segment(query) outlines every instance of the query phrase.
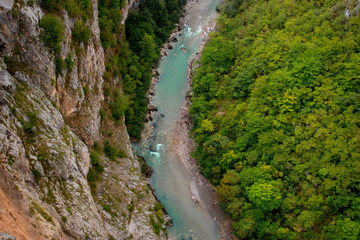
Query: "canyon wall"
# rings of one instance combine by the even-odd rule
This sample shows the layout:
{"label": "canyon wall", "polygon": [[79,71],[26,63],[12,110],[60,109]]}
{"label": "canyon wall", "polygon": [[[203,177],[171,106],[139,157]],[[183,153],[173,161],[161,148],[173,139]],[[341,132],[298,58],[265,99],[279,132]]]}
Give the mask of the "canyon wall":
{"label": "canyon wall", "polygon": [[88,43],[73,44],[72,35],[76,21],[64,9],[57,13],[64,23],[64,39],[61,44],[60,59],[72,62],[72,67],[64,67],[56,74],[55,54],[45,46],[41,38],[42,29],[39,25],[40,19],[46,14],[37,1],[17,1],[11,9],[0,8],[0,203],[0,232],[5,232],[21,239],[166,239],[166,230],[156,234],[152,222],[157,213],[155,208],[156,200],[142,176],[139,163],[132,153],[129,138],[123,120],[118,124],[112,126],[114,145],[119,146],[125,152],[124,156],[112,161],[102,154],[101,161],[104,168],[93,195],[87,180],[90,163],[90,151],[95,145],[104,141],[101,118],[99,113],[104,99],[103,87],[105,68],[104,51],[101,45],[100,36],[97,1],[93,0],[90,17],[85,24],[89,26],[92,33]]}

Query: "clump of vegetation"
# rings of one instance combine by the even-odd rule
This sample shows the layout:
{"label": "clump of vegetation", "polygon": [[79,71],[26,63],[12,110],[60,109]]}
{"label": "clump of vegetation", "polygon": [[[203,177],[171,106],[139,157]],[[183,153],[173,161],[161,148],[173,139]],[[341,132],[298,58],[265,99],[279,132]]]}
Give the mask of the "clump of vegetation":
{"label": "clump of vegetation", "polygon": [[160,210],[165,209],[164,205],[161,203],[161,202],[157,201],[154,206],[154,211],[156,212]]}
{"label": "clump of vegetation", "polygon": [[27,121],[23,121],[25,120],[20,119],[20,123],[22,124],[23,128],[24,131],[27,136],[32,138],[33,137],[34,137],[37,131],[38,122],[37,117],[37,113],[35,112],[28,112],[27,115],[29,120]]}
{"label": "clump of vegetation", "polygon": [[115,97],[114,102],[112,102],[111,101],[110,106],[112,110],[112,115],[115,119],[116,120],[120,120],[123,116],[129,104],[129,97],[125,95],[126,96],[122,95],[118,92]]}
{"label": "clump of vegetation", "polygon": [[162,224],[159,222],[157,222],[154,216],[155,215],[150,215],[150,222],[149,220],[151,227],[152,225],[153,230],[155,234],[160,235],[160,232]]}
{"label": "clump of vegetation", "polygon": [[46,46],[53,50],[54,50],[55,53],[59,53],[61,49],[60,44],[63,40],[64,34],[64,27],[61,19],[58,17],[52,14],[47,14],[40,20],[40,25],[44,30],[41,36],[41,37],[44,42]]}
{"label": "clump of vegetation", "polygon": [[91,0],[65,0],[67,1],[61,0],[43,0],[41,1],[46,10],[47,10],[54,13],[59,11],[64,8],[65,8],[68,13],[70,17],[80,17],[85,21],[89,19],[92,8]]}
{"label": "clump of vegetation", "polygon": [[89,25],[85,25],[83,21],[82,20],[78,20],[76,23],[75,27],[72,33],[72,38],[73,36],[74,41],[80,43],[80,42],[87,43],[89,40],[91,36],[91,32],[92,33]]}
{"label": "clump of vegetation", "polygon": [[358,239],[360,235],[360,215],[358,191],[360,156],[358,147],[360,128],[360,92],[359,74],[360,19],[358,15],[344,16],[345,9],[353,9],[357,1],[290,1],[275,0],[263,1],[235,1],[229,1],[218,21],[217,31],[204,48],[200,64],[193,79],[193,95],[190,111],[194,125],[193,131],[197,145],[195,153],[203,174],[215,184],[221,201],[226,211],[234,220],[234,234],[243,239]]}
{"label": "clump of vegetation", "polygon": [[43,217],[46,221],[51,223],[54,224],[54,222],[52,216],[47,213],[43,208],[36,203],[37,202],[32,201],[31,204],[32,207]]}
{"label": "clump of vegetation", "polygon": [[127,155],[124,150],[119,150],[111,145],[109,142],[106,142],[104,148],[104,152],[105,154],[110,160],[115,161],[116,161],[117,158],[126,158],[127,156]]}
{"label": "clump of vegetation", "polygon": [[99,155],[96,151],[92,151],[90,154],[91,166],[87,175],[87,177],[88,183],[91,189],[91,192],[93,196],[96,196],[97,186],[97,182],[100,178],[101,173],[104,171],[103,167],[101,163],[101,159]]}
{"label": "clump of vegetation", "polygon": [[66,58],[65,57],[65,62],[66,66],[69,71],[73,71],[72,70],[75,64],[72,58],[72,54],[70,52]]}
{"label": "clump of vegetation", "polygon": [[89,90],[89,86],[83,86],[83,90],[85,97],[88,96]]}
{"label": "clump of vegetation", "polygon": [[65,66],[65,63],[63,59],[61,58],[63,57],[58,56],[60,57],[56,57],[55,59],[56,75],[58,76],[62,76],[62,72]]}
{"label": "clump of vegetation", "polygon": [[103,167],[101,163],[101,159],[99,155],[96,151],[92,151],[90,154],[91,163],[92,167],[94,167],[97,172],[102,173],[104,171]]}
{"label": "clump of vegetation", "polygon": [[33,168],[32,172],[35,178],[36,183],[39,183],[40,178],[42,177],[40,172],[38,170],[34,169]]}

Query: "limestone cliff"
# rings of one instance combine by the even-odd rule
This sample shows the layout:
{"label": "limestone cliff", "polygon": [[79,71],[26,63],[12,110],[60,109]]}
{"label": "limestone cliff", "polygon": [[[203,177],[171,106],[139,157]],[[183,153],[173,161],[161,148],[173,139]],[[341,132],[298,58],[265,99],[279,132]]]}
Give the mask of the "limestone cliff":
{"label": "limestone cliff", "polygon": [[39,26],[39,21],[46,14],[37,1],[17,1],[11,9],[0,8],[0,203],[0,232],[6,232],[21,239],[166,239],[166,232],[155,234],[152,217],[159,214],[155,207],[156,201],[147,184],[142,178],[139,164],[132,152],[124,121],[117,124],[106,123],[106,127],[112,129],[112,141],[115,146],[119,146],[125,153],[123,157],[111,162],[103,153],[101,159],[104,170],[93,194],[92,195],[87,179],[90,163],[89,150],[93,145],[104,141],[103,128],[99,112],[102,105],[103,95],[103,76],[105,72],[104,51],[100,42],[97,1],[93,0],[91,16],[86,22],[92,33],[88,43],[75,46],[71,40],[76,20],[69,17],[65,9],[58,13],[64,23],[65,35],[61,45],[60,58],[65,59],[70,57],[74,67],[61,69],[60,74],[56,74],[55,55],[50,49],[46,48],[40,37],[42,30]]}

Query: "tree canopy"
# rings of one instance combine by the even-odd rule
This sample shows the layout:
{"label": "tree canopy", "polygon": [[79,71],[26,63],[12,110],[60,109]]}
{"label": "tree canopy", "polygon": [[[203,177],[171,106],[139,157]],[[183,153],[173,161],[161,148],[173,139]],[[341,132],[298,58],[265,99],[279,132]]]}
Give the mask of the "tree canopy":
{"label": "tree canopy", "polygon": [[326,1],[256,0],[252,1],[228,0],[222,6],[216,29],[204,49],[199,68],[194,72],[192,104],[190,110],[194,126],[193,132],[197,145],[195,153],[202,172],[217,188],[220,200],[234,220],[233,225],[235,234],[242,239],[358,239],[360,235],[360,93],[360,32],[359,3],[354,0],[346,1],[332,0]]}

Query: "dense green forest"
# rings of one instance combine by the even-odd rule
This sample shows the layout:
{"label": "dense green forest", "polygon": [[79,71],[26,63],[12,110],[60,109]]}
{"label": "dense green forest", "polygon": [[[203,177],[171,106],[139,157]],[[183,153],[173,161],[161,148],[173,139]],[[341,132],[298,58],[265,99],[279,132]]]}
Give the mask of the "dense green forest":
{"label": "dense green forest", "polygon": [[226,211],[234,220],[233,226],[235,235],[243,239],[360,239],[360,42],[359,2],[354,0],[341,1],[337,0],[300,1],[290,0],[230,0],[221,6],[221,15],[218,20],[217,28],[206,45],[193,78],[193,96],[190,111],[194,125],[193,132],[197,147],[194,154],[198,160],[203,174],[216,185],[220,200]]}

